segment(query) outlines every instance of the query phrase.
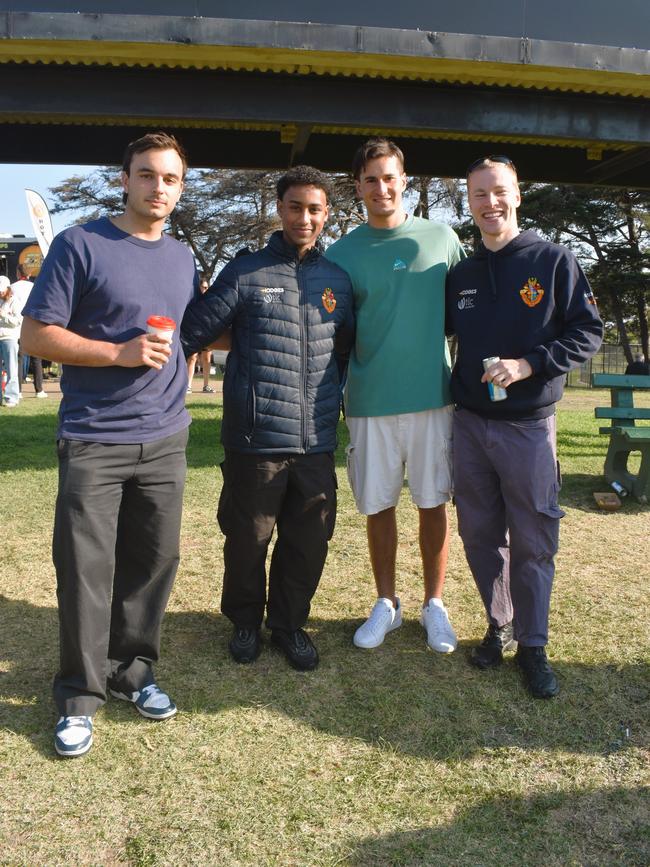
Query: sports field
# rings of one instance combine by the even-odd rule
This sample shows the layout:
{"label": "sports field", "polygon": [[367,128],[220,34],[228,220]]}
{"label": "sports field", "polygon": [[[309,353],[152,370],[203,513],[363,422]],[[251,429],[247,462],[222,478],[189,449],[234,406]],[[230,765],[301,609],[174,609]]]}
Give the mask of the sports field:
{"label": "sports field", "polygon": [[468,648],[485,632],[484,614],[454,531],[446,599],[460,642],[456,653],[443,657],[428,650],[418,616],[421,599],[416,514],[405,493],[400,511],[399,586],[406,621],[378,650],[360,652],[351,645],[352,634],[374,601],[363,522],[354,509],[344,467],[345,428],[338,453],[339,517],[323,579],[313,605],[310,629],[322,657],[318,671],[295,673],[266,640],[261,657],[252,666],[236,666],[226,653],[230,626],[220,614],[221,540],[215,521],[221,453],[219,442],[220,397],[193,394],[188,401],[193,416],[180,569],[165,623],[158,679],[179,705],[179,715],[166,723],[146,722],[127,704],[112,700],[96,715],[94,748],[83,759],[59,760],[53,750],[54,709],[49,694],[57,657],[57,618],[50,541],[56,482],[55,437],[57,398],[39,401],[27,395],[18,409],[0,410],[0,486],[2,554],[0,568],[0,865],[293,865],[477,867],[481,865],[650,865],[650,508],[627,500],[616,514],[596,511],[591,492],[608,489],[601,476],[607,439],[600,437],[592,407],[609,402],[606,393],[570,390],[559,411],[559,449],[563,472],[561,543],[551,617],[550,659],[560,678],[562,694],[554,701],[535,701],[525,692],[511,659],[495,672],[480,672],[467,665]]}

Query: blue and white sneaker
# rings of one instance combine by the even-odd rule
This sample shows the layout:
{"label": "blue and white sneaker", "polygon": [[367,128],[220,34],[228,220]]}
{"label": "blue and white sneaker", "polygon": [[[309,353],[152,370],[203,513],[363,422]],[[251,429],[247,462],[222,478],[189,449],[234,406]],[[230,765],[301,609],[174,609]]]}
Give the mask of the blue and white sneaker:
{"label": "blue and white sneaker", "polygon": [[138,691],[134,691],[130,695],[111,689],[109,691],[111,695],[119,699],[134,703],[137,710],[141,715],[149,719],[160,720],[168,719],[177,713],[177,707],[167,694],[160,689],[157,684],[153,683]]}
{"label": "blue and white sneaker", "polygon": [[93,742],[93,727],[92,716],[60,716],[55,729],[55,749],[58,755],[65,757],[78,757],[89,751]]}

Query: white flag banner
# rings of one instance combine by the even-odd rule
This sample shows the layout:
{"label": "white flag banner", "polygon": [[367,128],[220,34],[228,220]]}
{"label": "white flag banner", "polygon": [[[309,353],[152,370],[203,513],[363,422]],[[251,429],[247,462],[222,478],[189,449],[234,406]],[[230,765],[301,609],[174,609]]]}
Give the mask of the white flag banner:
{"label": "white flag banner", "polygon": [[25,189],[25,193],[31,220],[34,231],[43,257],[47,255],[50,246],[53,238],[53,232],[50,214],[46,203],[40,194],[30,189]]}

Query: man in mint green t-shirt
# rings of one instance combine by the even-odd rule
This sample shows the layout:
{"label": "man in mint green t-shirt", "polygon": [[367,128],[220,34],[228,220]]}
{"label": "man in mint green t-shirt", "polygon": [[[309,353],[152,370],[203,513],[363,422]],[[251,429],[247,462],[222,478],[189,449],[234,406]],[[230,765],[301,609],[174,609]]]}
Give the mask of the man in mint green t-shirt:
{"label": "man in mint green t-shirt", "polygon": [[364,648],[379,647],[388,632],[401,626],[401,605],[394,589],[397,546],[396,510],[406,466],[411,496],[419,511],[419,530],[424,582],[424,602],[420,618],[432,649],[448,654],[456,648],[456,637],[442,601],[448,550],[446,503],[451,497],[451,402],[449,393],[450,359],[444,333],[445,280],[448,269],[465,256],[458,238],[447,225],[407,216],[401,199],[406,185],[403,153],[388,139],[370,139],[356,152],[353,167],[357,193],[365,205],[368,221],[334,243],[325,254],[348,273],[353,285],[357,326],[355,347],[350,358],[346,396],[346,416],[350,434],[347,471],[359,511],[367,516],[368,547],[379,598],[367,619],[354,635],[354,645]]}

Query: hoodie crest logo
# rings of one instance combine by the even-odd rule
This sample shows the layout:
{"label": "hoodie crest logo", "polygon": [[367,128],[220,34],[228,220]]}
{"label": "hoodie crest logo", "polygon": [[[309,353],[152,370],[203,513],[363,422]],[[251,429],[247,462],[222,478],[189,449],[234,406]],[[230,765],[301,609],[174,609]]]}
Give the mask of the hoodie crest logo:
{"label": "hoodie crest logo", "polygon": [[333,292],[330,288],[326,288],[322,295],[322,302],[324,307],[329,314],[333,313],[337,304],[336,299]]}
{"label": "hoodie crest logo", "polygon": [[544,295],[544,291],[543,289],[535,277],[529,277],[527,282],[520,291],[520,295],[525,304],[529,307],[533,307],[540,303]]}

